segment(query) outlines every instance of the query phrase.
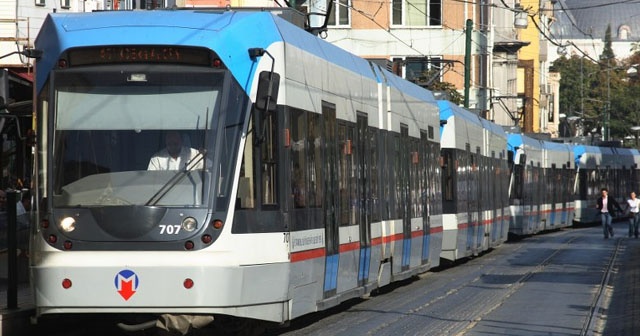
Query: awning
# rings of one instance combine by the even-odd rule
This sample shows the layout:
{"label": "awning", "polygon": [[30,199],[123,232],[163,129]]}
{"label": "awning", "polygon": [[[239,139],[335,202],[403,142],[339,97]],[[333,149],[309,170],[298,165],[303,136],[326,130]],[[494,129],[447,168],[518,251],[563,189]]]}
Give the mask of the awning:
{"label": "awning", "polygon": [[30,68],[26,68],[23,67],[19,68],[7,68],[10,74],[9,79],[20,83],[24,85],[30,86],[33,84],[34,78],[33,70]]}

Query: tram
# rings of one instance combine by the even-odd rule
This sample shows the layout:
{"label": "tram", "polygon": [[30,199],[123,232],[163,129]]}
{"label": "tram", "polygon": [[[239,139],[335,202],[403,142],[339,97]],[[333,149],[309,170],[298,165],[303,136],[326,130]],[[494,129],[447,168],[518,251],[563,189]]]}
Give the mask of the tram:
{"label": "tram", "polygon": [[183,333],[217,319],[237,326],[236,319],[280,324],[312,312],[323,310],[440,266],[441,261],[454,261],[479,255],[503,244],[510,235],[524,236],[570,226],[573,221],[583,221],[596,186],[631,180],[637,188],[639,152],[626,149],[551,143],[520,134],[508,134],[500,127],[446,101],[437,101],[432,93],[304,31],[296,12],[283,9],[272,11],[192,9],[48,14],[34,45],[43,55],[36,61],[35,107],[36,133],[34,177],[35,186],[29,262],[37,319],[45,315],[96,313],[122,317],[122,328],[132,330],[156,326]]}
{"label": "tram", "polygon": [[[313,36],[273,12],[212,10],[52,13],[46,19],[34,46],[44,52],[36,64],[37,124],[36,226],[32,235],[31,270],[37,316],[68,313],[153,314],[232,316],[280,323],[331,306],[439,265],[442,240],[442,217],[438,159],[440,155],[439,108],[431,93]],[[158,156],[166,169],[151,169],[151,158]],[[178,143],[183,149],[174,157],[169,147]]]}

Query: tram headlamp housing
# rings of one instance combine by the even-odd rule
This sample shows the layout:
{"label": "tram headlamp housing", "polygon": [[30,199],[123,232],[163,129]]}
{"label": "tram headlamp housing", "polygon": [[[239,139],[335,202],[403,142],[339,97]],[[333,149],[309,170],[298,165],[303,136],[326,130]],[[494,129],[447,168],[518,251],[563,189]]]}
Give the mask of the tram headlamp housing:
{"label": "tram headlamp housing", "polygon": [[190,232],[194,231],[197,227],[197,221],[195,218],[191,217],[187,217],[183,219],[182,223],[182,227],[185,231]]}
{"label": "tram headlamp housing", "polygon": [[70,232],[74,231],[76,223],[76,220],[72,217],[64,217],[60,222],[60,228],[65,232]]}

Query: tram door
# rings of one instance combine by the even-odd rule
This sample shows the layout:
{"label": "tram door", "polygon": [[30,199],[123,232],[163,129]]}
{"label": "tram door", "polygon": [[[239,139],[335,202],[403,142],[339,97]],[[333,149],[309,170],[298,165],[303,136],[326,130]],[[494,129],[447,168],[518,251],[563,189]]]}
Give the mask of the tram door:
{"label": "tram door", "polygon": [[429,261],[429,252],[431,219],[431,215],[434,210],[431,206],[434,202],[432,198],[433,196],[431,192],[435,186],[432,182],[434,181],[434,174],[433,170],[434,162],[436,162],[435,153],[428,141],[428,133],[421,131],[420,151],[421,153],[419,175],[420,182],[419,195],[422,208],[423,236],[422,257],[421,264],[427,264]]}
{"label": "tram door", "polygon": [[556,164],[552,164],[551,169],[543,169],[546,171],[545,178],[545,185],[549,186],[549,188],[545,190],[545,204],[550,202],[551,208],[547,224],[551,227],[554,227],[560,221],[556,219],[557,214],[556,212],[557,206],[556,206],[562,194],[562,182],[560,179],[560,175],[556,166]]}
{"label": "tram door", "polygon": [[543,179],[543,173],[540,162],[537,162],[537,165],[535,169],[534,179],[536,191],[536,197],[537,197],[535,205],[535,214],[536,231],[542,231],[542,223],[541,219],[542,219],[541,205],[543,198],[543,185],[542,187]]}
{"label": "tram door", "polygon": [[326,257],[325,262],[324,297],[326,298],[336,295],[338,276],[339,248],[339,227],[337,215],[338,203],[338,163],[336,139],[336,111],[334,105],[323,102],[322,110],[323,120],[323,132],[322,132],[324,155],[323,188],[324,192],[323,199],[323,219],[325,230],[325,253]]}
{"label": "tram door", "polygon": [[475,207],[475,198],[474,200],[475,191],[473,184],[473,162],[470,145],[468,142],[465,146],[465,150],[461,162],[463,169],[464,183],[465,187],[463,189],[466,193],[465,197],[467,202],[460,202],[460,196],[458,196],[458,205],[461,207],[457,210],[460,214],[464,210],[467,215],[466,221],[467,225],[466,232],[466,242],[465,251],[469,252],[473,249],[474,227],[473,215]]}
{"label": "tram door", "polygon": [[472,217],[473,229],[475,239],[474,250],[479,249],[482,244],[482,241],[484,237],[484,230],[481,213],[482,213],[482,194],[480,185],[481,181],[481,169],[482,163],[480,160],[482,159],[480,147],[476,147],[476,152],[471,155],[472,162],[471,167],[471,187],[472,185],[474,195],[471,195],[474,199],[472,203],[472,208],[470,209]]}
{"label": "tram door", "polygon": [[360,235],[360,254],[358,270],[358,285],[362,286],[366,284],[369,276],[369,271],[371,255],[371,242],[370,221],[371,215],[369,211],[370,205],[368,204],[370,191],[368,186],[369,176],[369,164],[366,153],[370,151],[367,140],[368,138],[368,121],[367,116],[363,114],[358,114],[357,119],[355,145],[355,163],[357,192],[359,204],[356,206]]}
{"label": "tram door", "polygon": [[409,178],[409,152],[411,147],[409,142],[408,127],[405,125],[401,125],[400,143],[395,146],[400,146],[398,151],[399,155],[398,159],[400,163],[399,172],[397,172],[398,179],[397,183],[399,196],[398,201],[398,209],[402,212],[398,214],[402,220],[403,226],[403,248],[401,269],[404,271],[409,269],[411,254],[411,233],[411,219],[410,208],[411,204]]}

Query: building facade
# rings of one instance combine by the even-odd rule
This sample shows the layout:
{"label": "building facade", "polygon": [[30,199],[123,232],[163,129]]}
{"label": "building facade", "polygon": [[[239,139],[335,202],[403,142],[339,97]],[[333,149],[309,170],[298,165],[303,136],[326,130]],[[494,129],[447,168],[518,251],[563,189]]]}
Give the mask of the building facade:
{"label": "building facade", "polygon": [[[541,34],[532,20],[546,21],[539,0],[520,1],[516,0],[467,1],[445,0],[337,0],[330,5],[325,1],[288,2],[302,11],[321,13],[331,8],[328,18],[328,31],[323,35],[328,41],[353,53],[383,65],[396,74],[424,86],[437,81],[451,83],[465,98],[465,107],[484,117],[504,126],[518,126],[528,132],[546,132],[551,130],[554,118],[548,111],[556,111],[550,105],[546,71],[546,57],[541,54]],[[47,13],[64,11],[81,12],[96,10],[133,10],[176,7],[279,7],[286,4],[276,1],[256,0],[0,0],[3,26],[0,50],[7,53],[31,46]],[[29,73],[33,62],[17,54],[3,59],[3,66]],[[313,15],[311,23],[323,24],[324,18]],[[517,20],[526,24],[526,28],[516,25]]]}

